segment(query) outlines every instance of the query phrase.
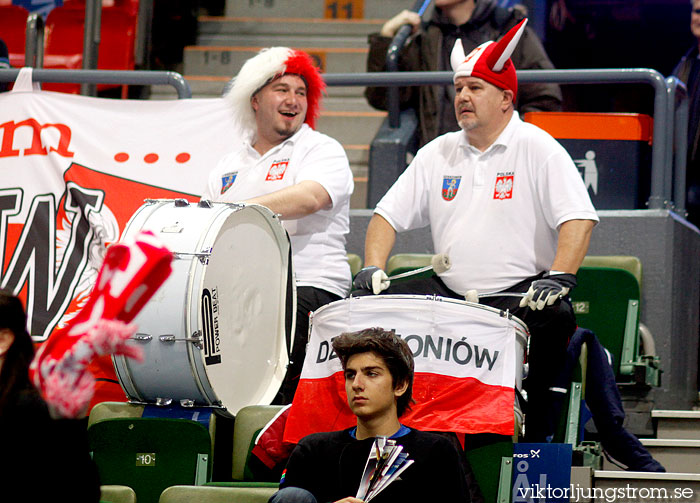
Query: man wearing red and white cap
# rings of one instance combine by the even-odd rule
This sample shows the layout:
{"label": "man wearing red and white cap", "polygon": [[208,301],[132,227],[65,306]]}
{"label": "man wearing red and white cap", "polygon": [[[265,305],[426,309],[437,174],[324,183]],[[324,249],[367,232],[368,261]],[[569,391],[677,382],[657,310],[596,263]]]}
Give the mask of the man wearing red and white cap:
{"label": "man wearing red and white cap", "polygon": [[290,236],[297,291],[297,323],[288,372],[276,403],[291,403],[302,367],[308,331],[309,313],[328,303],[346,296],[351,285],[351,275],[345,251],[345,236],[349,231],[349,203],[353,188],[353,178],[344,149],[337,141],[312,129],[320,111],[321,94],[326,87],[310,56],[304,52],[283,47],[272,47],[261,51],[245,63],[223,97],[231,106],[244,138],[235,149],[224,157],[210,174],[203,198],[223,202],[243,202],[264,205],[279,214]]}
{"label": "man wearing red and white cap", "polygon": [[[547,414],[553,399],[549,389],[563,362],[568,340],[577,326],[567,294],[576,284],[576,273],[587,251],[592,230],[598,218],[578,171],[567,152],[547,133],[532,125],[521,121],[513,106],[517,91],[517,77],[510,56],[524,28],[525,19],[498,42],[486,42],[465,57],[460,40],[456,43],[451,57],[456,95],[454,105],[457,120],[462,130],[438,137],[420,150],[411,164],[378,204],[367,230],[365,249],[365,267],[355,278],[355,287],[375,292],[433,294],[447,297],[472,299],[479,294],[505,292],[525,292],[523,299],[509,296],[480,299],[482,303],[508,310],[527,324],[531,333],[528,375],[525,386],[528,396],[526,438],[531,441],[544,441],[552,432],[551,418]],[[416,280],[390,286],[383,269],[395,240],[395,233],[427,226],[431,228],[434,251],[449,255],[451,268],[428,280]]]}

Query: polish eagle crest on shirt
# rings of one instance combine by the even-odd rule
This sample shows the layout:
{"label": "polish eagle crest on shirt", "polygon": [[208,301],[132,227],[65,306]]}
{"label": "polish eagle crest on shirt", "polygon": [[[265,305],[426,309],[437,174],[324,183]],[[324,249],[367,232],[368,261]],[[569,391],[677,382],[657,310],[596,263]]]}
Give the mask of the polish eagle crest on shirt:
{"label": "polish eagle crest on shirt", "polygon": [[223,194],[232,186],[235,181],[238,174],[238,171],[227,173],[222,175],[221,180],[222,184],[220,193]]}
{"label": "polish eagle crest on shirt", "polygon": [[444,176],[443,179],[442,192],[442,196],[444,200],[449,201],[453,200],[456,196],[461,180],[461,176]]}
{"label": "polish eagle crest on shirt", "polygon": [[514,180],[514,175],[511,173],[499,173],[496,178],[495,188],[494,193],[494,199],[501,200],[507,199],[511,199],[513,190]]}
{"label": "polish eagle crest on shirt", "polygon": [[274,160],[270,167],[267,175],[264,181],[275,181],[282,180],[288,167],[289,163],[289,159],[284,159],[280,160]]}

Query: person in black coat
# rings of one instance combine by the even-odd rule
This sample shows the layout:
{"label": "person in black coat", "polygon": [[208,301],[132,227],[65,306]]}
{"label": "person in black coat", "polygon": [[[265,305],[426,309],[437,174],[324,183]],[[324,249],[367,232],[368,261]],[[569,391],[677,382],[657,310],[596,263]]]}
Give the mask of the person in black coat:
{"label": "person in black coat", "polygon": [[0,451],[0,484],[3,488],[3,500],[32,502],[49,501],[98,502],[100,498],[100,488],[97,470],[88,453],[86,420],[53,418],[46,403],[31,382],[29,376],[29,369],[34,353],[33,342],[26,329],[26,315],[20,299],[7,292],[0,291],[0,434],[3,442]]}

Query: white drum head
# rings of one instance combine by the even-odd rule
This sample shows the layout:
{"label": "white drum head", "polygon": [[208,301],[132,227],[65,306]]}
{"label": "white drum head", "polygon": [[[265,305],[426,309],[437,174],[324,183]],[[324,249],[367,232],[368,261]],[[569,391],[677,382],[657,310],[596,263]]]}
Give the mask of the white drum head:
{"label": "white drum head", "polygon": [[219,230],[201,285],[202,299],[199,325],[204,327],[204,350],[206,374],[220,401],[233,414],[246,405],[270,403],[279,389],[285,374],[288,359],[284,330],[284,307],[288,270],[288,245],[283,247],[286,238],[278,222],[271,220],[269,211],[262,207],[248,206],[228,217]]}

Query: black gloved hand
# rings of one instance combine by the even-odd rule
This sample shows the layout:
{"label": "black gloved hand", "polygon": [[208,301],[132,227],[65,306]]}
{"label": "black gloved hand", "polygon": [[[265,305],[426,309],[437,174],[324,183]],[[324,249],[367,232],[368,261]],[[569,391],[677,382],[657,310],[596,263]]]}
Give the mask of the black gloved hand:
{"label": "black gloved hand", "polygon": [[355,289],[359,289],[370,290],[376,295],[389,287],[390,283],[386,274],[383,270],[375,266],[369,266],[362,269],[354,278],[353,285]]}
{"label": "black gloved hand", "polygon": [[576,275],[568,273],[547,273],[540,279],[533,281],[525,295],[521,300],[519,306],[522,307],[528,306],[533,310],[541,310],[548,306],[550,306],[565,296],[577,285]]}

